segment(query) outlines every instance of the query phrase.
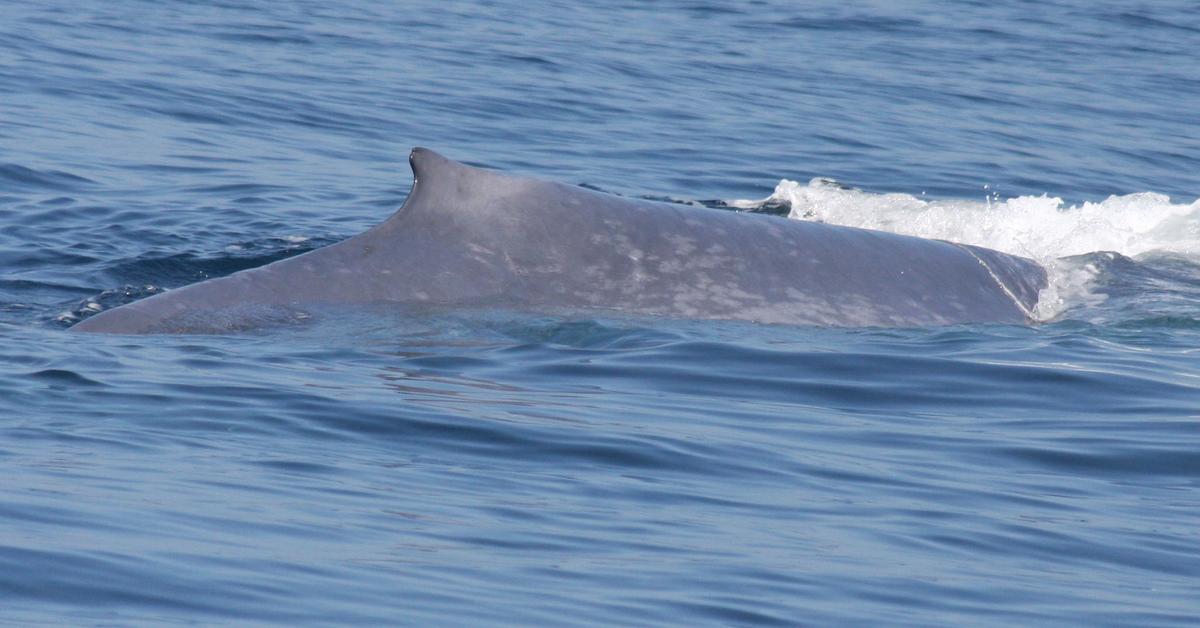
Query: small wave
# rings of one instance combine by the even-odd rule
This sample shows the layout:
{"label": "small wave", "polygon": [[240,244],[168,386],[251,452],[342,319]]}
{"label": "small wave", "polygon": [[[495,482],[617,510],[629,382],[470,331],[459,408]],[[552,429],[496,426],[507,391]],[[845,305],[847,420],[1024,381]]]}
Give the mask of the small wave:
{"label": "small wave", "polygon": [[58,385],[72,388],[89,387],[97,387],[104,386],[103,383],[87,377],[75,371],[66,369],[45,369],[30,373],[27,376],[33,379],[41,381],[51,385]]}
{"label": "small wave", "polygon": [[97,295],[80,300],[73,308],[57,316],[55,321],[66,326],[70,326],[102,311],[116,307],[163,292],[164,288],[154,285],[148,284],[143,286],[136,286],[128,285],[115,289],[106,290]]}
{"label": "small wave", "polygon": [[183,285],[206,279],[228,275],[238,271],[261,266],[337,242],[342,238],[330,236],[307,236],[286,234],[277,236],[235,242],[225,245],[222,253],[215,255],[200,255],[192,253],[179,253],[168,255],[149,253],[134,258],[116,261],[106,271],[128,284],[159,284],[171,286]]}
{"label": "small wave", "polygon": [[95,185],[95,181],[68,172],[56,170],[38,170],[12,163],[0,163],[0,182],[7,187],[19,189],[31,189],[61,191],[78,189],[82,186]]}
{"label": "small wave", "polygon": [[106,272],[128,283],[118,288],[108,289],[78,301],[53,318],[56,323],[63,326],[71,326],[97,313],[163,292],[166,286],[180,286],[210,278],[225,276],[244,269],[257,267],[300,254],[339,241],[336,237],[287,234],[277,236],[237,242],[226,245],[223,254],[212,257],[183,253],[163,256],[151,254],[117,262],[108,268]]}

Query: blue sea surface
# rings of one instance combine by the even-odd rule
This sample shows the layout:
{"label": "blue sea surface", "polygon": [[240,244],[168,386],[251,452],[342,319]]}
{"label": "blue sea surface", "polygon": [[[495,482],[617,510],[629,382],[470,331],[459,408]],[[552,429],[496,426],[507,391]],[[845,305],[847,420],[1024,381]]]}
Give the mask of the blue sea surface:
{"label": "blue sea surface", "polygon": [[[541,0],[294,3],[0,0],[0,624],[807,625],[1197,625],[1200,615],[1200,15],[1194,2],[810,2],[681,0],[581,3]],[[123,336],[71,332],[72,323],[122,303],[335,243],[380,222],[404,202],[412,179],[405,157],[418,144],[470,163],[640,197],[770,212],[967,241],[1035,257],[1053,272],[1039,323],[907,329],[841,329],[503,311],[363,311],[310,325],[203,336]]]}

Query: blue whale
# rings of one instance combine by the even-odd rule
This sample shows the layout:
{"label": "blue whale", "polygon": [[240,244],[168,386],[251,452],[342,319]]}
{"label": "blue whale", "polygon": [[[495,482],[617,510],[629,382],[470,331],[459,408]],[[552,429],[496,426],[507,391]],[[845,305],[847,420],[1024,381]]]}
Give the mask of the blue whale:
{"label": "blue whale", "polygon": [[735,319],[771,323],[831,326],[929,326],[980,322],[1028,323],[1047,274],[1034,261],[983,248],[876,231],[625,198],[576,187],[467,166],[418,147],[409,155],[415,181],[407,201],[393,216],[363,234],[295,257],[173,290],[97,314],[72,327],[78,331],[122,333],[224,333],[278,320],[307,319],[310,311],[343,304],[400,304],[575,312],[604,311],[691,319]]}

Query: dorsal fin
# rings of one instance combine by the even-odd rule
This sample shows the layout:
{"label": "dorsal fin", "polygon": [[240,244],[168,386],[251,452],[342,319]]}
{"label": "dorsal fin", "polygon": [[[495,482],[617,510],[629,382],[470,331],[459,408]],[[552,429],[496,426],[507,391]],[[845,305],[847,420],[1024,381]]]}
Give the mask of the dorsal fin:
{"label": "dorsal fin", "polygon": [[471,167],[449,159],[434,151],[423,147],[414,147],[410,153],[409,161],[413,174],[413,184],[409,194],[403,205],[383,224],[387,224],[424,207],[444,208],[457,206],[461,201],[464,195],[479,184],[475,181],[483,175],[494,174],[489,171]]}
{"label": "dorsal fin", "polygon": [[409,161],[414,177],[414,185],[429,177],[436,177],[439,170],[461,165],[447,158],[432,150],[421,147],[415,147],[410,151]]}

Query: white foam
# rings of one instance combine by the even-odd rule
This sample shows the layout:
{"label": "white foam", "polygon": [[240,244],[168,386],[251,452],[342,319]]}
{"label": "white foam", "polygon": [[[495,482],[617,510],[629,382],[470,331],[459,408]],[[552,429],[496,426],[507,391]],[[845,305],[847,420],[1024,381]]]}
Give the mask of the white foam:
{"label": "white foam", "polygon": [[1003,200],[993,196],[982,200],[929,200],[901,193],[879,194],[848,188],[828,180],[817,178],[804,185],[787,179],[780,181],[772,195],[765,199],[729,201],[730,206],[751,210],[770,204],[790,207],[789,218],[818,221],[977,245],[1035,259],[1049,270],[1050,284],[1041,294],[1035,315],[1046,320],[1077,304],[1090,304],[1103,297],[1087,289],[1098,269],[1084,262],[1074,262],[1060,258],[1101,251],[1111,251],[1130,257],[1153,251],[1164,251],[1200,257],[1200,198],[1188,204],[1175,204],[1165,195],[1148,192],[1110,197],[1102,201],[1068,206],[1059,198],[1048,196],[1024,196]]}
{"label": "white foam", "polygon": [[1047,286],[1039,292],[1038,301],[1031,313],[1033,319],[1044,322],[1050,321],[1072,308],[1084,306],[1098,306],[1106,300],[1106,295],[1092,291],[1094,281],[1101,271],[1098,267],[1084,258],[1065,258],[1046,261],[1043,265],[1047,272]]}

